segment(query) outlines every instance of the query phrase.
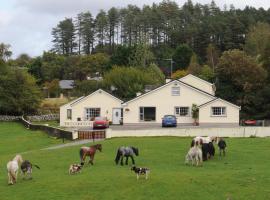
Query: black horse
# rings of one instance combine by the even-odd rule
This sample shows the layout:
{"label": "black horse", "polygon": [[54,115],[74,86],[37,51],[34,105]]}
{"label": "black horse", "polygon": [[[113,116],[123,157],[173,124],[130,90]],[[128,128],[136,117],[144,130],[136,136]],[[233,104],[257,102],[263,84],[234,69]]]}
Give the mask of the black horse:
{"label": "black horse", "polygon": [[129,147],[125,147],[123,146],[118,148],[115,160],[115,163],[118,164],[121,157],[121,165],[123,165],[123,158],[126,157],[126,163],[124,164],[128,165],[128,159],[130,156],[132,160],[132,164],[135,165],[134,156],[134,155],[138,156],[139,155],[139,151],[138,148],[136,148],[131,146]]}
{"label": "black horse", "polygon": [[209,159],[215,155],[215,148],[212,142],[208,142],[210,143],[203,143],[202,146],[203,160],[205,161]]}

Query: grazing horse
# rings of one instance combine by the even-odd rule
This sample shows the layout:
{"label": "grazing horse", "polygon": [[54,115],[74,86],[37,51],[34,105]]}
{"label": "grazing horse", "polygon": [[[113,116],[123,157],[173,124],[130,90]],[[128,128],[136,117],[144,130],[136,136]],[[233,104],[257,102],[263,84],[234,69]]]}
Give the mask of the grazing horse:
{"label": "grazing horse", "polygon": [[34,165],[37,169],[41,169],[40,168],[38,165],[34,164],[33,164],[28,160],[24,160],[21,165],[21,170],[24,175],[24,176],[23,180],[24,179],[28,177],[30,179],[32,179],[32,171]]}
{"label": "grazing horse", "polygon": [[12,184],[11,185],[15,184],[17,180],[17,176],[19,169],[20,164],[23,162],[22,156],[18,154],[18,155],[15,156],[13,160],[8,162],[7,164],[8,180],[8,184]]}
{"label": "grazing horse", "polygon": [[115,159],[115,163],[118,164],[121,157],[121,165],[123,165],[123,158],[126,157],[126,161],[125,164],[128,165],[128,158],[131,157],[133,165],[135,165],[134,156],[134,155],[138,156],[139,155],[139,151],[138,148],[132,147],[133,146],[129,147],[127,147],[121,146],[123,147],[119,147],[117,151],[117,154]]}
{"label": "grazing horse", "polygon": [[93,145],[89,147],[85,147],[85,146],[80,148],[80,153],[79,151],[80,155],[81,165],[84,165],[84,162],[87,155],[88,157],[89,155],[90,159],[88,163],[91,163],[93,166],[94,162],[93,164],[95,154],[97,149],[98,150],[101,152],[102,152],[102,145],[100,144],[95,144],[97,145]]}
{"label": "grazing horse", "polygon": [[191,162],[192,166],[193,165],[196,163],[197,166],[201,165],[202,167],[203,160],[202,151],[199,145],[199,142],[196,142],[194,146],[190,148],[190,149],[186,155],[185,159],[185,163],[188,164]]}

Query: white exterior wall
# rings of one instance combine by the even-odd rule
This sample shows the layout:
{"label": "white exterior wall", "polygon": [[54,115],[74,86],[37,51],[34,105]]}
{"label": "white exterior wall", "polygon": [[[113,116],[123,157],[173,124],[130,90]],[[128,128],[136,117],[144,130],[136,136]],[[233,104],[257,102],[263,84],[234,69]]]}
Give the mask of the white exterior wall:
{"label": "white exterior wall", "polygon": [[[117,100],[119,99],[113,97],[107,93],[101,90],[97,90],[99,91],[95,92],[87,97],[86,97],[80,101],[70,106],[71,105],[62,106],[60,109],[60,126],[65,126],[65,122],[72,122],[74,126],[76,126],[77,122],[77,118],[81,118],[82,122],[78,123],[82,126],[85,124],[85,125],[89,125],[91,123],[82,123],[86,121],[85,116],[85,108],[100,108],[101,116],[109,118],[107,119],[111,121],[112,121],[112,109],[115,108],[121,108],[121,100]],[[71,120],[67,119],[67,109],[68,109],[71,108],[72,110],[72,118]]]}
{"label": "white exterior wall", "polygon": [[215,95],[215,91],[213,89],[213,84],[210,83],[199,78],[192,75],[188,75],[180,79],[179,80],[190,85],[206,92],[210,94]]}
{"label": "white exterior wall", "polygon": [[[177,81],[174,81],[169,84],[155,91],[149,93],[133,101],[127,102],[123,109],[123,120],[124,124],[131,123],[153,123],[153,121],[148,122],[144,122],[139,120],[139,107],[156,107],[156,119],[155,123],[162,123],[162,116],[170,114],[175,114],[175,106],[188,107],[190,112],[188,117],[178,117],[177,120],[178,123],[188,123],[188,124],[193,122],[191,115],[191,108],[193,103],[200,105],[214,99],[212,96],[204,94],[185,85]],[[171,89],[176,82],[180,88],[180,96],[171,96]],[[128,107],[129,111],[125,111]]]}
{"label": "white exterior wall", "polygon": [[119,137],[145,137],[166,136],[184,137],[207,136],[230,137],[249,137],[253,136],[260,137],[269,137],[270,135],[270,127],[245,127],[223,128],[207,128],[195,127],[193,128],[189,128],[177,129],[179,128],[166,129],[162,128],[158,129],[142,130],[117,130],[107,129],[106,132],[106,138]]}
{"label": "white exterior wall", "polygon": [[[230,104],[220,100],[215,100],[217,101],[213,101],[213,102],[201,107],[199,110],[199,121],[200,125],[207,124],[215,123],[226,124],[239,124],[239,108],[235,107]],[[212,107],[226,107],[226,115],[224,116],[212,116]]]}

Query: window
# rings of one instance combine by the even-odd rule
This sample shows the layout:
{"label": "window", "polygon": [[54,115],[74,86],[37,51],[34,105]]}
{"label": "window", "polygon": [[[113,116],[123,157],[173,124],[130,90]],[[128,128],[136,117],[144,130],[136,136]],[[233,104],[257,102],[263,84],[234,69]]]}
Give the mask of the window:
{"label": "window", "polygon": [[154,107],[140,107],[140,113],[139,115],[140,121],[155,121],[156,119],[156,108]]}
{"label": "window", "polygon": [[171,94],[173,96],[180,96],[180,87],[172,87]]}
{"label": "window", "polygon": [[226,107],[212,107],[212,116],[225,116],[226,114]]}
{"label": "window", "polygon": [[72,109],[67,109],[67,119],[72,119]]}
{"label": "window", "polygon": [[189,116],[189,107],[175,107],[175,115],[178,116]]}
{"label": "window", "polygon": [[100,115],[100,108],[86,108],[86,120],[91,120],[95,117],[99,117]]}

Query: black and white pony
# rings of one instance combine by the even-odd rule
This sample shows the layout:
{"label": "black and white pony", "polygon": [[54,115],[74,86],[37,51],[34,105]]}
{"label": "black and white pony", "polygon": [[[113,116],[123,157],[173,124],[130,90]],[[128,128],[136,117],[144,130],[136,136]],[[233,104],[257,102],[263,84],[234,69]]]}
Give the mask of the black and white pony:
{"label": "black and white pony", "polygon": [[138,156],[139,155],[139,151],[138,148],[132,147],[133,146],[127,147],[125,147],[123,146],[118,148],[115,160],[115,163],[118,164],[120,159],[121,159],[121,165],[123,165],[123,158],[126,157],[126,161],[125,164],[128,165],[128,159],[130,156],[132,160],[132,164],[135,165],[134,156],[134,155]]}
{"label": "black and white pony", "polygon": [[214,141],[216,141],[216,137],[204,137],[198,136],[194,138],[191,143],[191,147],[192,147],[198,142],[202,149],[203,160],[205,161],[211,158],[215,155],[215,148],[213,144]]}
{"label": "black and white pony", "polygon": [[40,168],[38,165],[34,164],[33,164],[28,160],[24,160],[21,165],[21,170],[24,175],[24,179],[28,177],[28,179],[32,179],[32,171],[34,165],[37,169],[41,169]]}

